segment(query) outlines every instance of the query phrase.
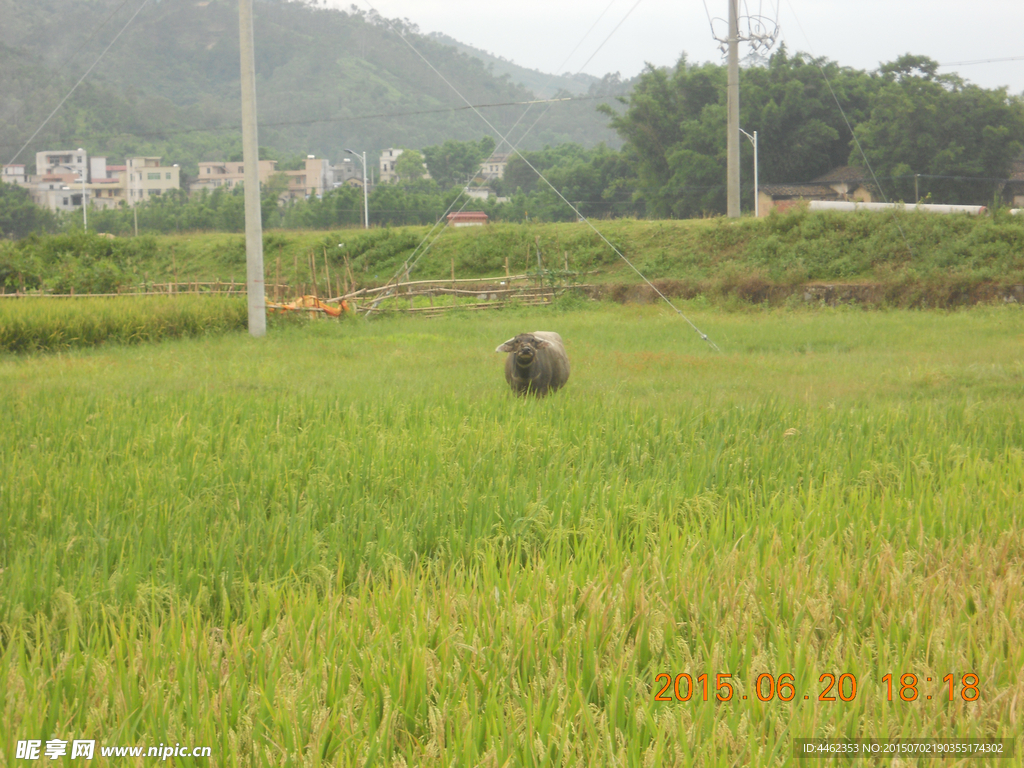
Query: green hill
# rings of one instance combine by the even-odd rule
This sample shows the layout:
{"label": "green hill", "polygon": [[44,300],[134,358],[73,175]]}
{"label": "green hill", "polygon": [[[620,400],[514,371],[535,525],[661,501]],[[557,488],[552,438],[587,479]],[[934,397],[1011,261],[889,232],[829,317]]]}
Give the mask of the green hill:
{"label": "green hill", "polygon": [[[0,0],[0,87],[6,98],[0,106],[0,153],[6,163],[126,24],[126,28],[82,85],[17,159],[31,166],[36,150],[75,145],[116,158],[126,153],[157,154],[188,169],[198,161],[238,152],[239,75],[237,3],[231,0],[149,2],[128,25],[138,6],[120,6],[113,0]],[[453,46],[451,41],[423,36],[399,21],[388,22],[371,14],[326,9],[282,0],[262,0],[255,4],[254,16],[260,143],[280,158],[311,153],[336,159],[346,146],[372,154],[389,146],[419,147],[499,133],[513,125],[536,94],[510,75]],[[590,100],[553,105],[523,143],[524,149],[571,141],[589,145],[619,142],[595,107],[625,89],[621,83],[587,83]],[[393,30],[394,25],[473,104],[492,105],[481,110],[496,130],[492,132]]]}

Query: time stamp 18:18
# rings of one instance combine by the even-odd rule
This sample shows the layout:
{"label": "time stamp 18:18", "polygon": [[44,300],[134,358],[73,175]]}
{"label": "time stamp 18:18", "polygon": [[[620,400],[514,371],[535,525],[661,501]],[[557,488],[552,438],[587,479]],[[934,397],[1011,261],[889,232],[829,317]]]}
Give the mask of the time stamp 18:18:
{"label": "time stamp 18:18", "polygon": [[[937,682],[930,676],[923,681],[914,673],[903,673],[897,678],[891,672],[881,678],[888,701],[899,700],[905,702],[929,700],[948,697],[948,702],[959,698],[966,702],[976,702],[980,696],[980,679],[976,673],[966,673],[958,678],[952,673],[942,678],[943,688],[935,690],[926,684]],[[698,693],[697,700],[710,701],[712,681],[708,673],[703,673],[695,677],[686,672],[673,675],[664,672],[656,675],[654,700],[660,702],[688,702]],[[776,700],[789,703],[799,696],[794,675],[786,672],[776,676],[766,672],[757,676],[753,693],[738,695],[743,701],[753,697],[762,702]],[[817,700],[823,702],[852,702],[858,693],[858,678],[851,673],[824,673],[818,678]],[[732,701],[737,695],[733,685],[731,673],[719,673],[714,676],[714,699],[720,702]],[[802,695],[802,700],[810,700],[813,691]]]}

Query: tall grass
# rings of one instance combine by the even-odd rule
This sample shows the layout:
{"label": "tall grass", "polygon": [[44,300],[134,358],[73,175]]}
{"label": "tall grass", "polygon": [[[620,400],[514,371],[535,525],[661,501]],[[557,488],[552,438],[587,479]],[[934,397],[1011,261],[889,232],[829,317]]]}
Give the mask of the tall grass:
{"label": "tall grass", "polygon": [[208,335],[247,328],[247,313],[244,299],[185,295],[170,297],[130,297],[75,299],[29,298],[0,300],[0,352],[53,352],[108,343],[130,344],[176,338]]}
{"label": "tall grass", "polygon": [[[9,415],[0,446],[0,710],[9,731],[0,759],[13,764],[13,739],[96,738],[106,743],[204,743],[223,765],[775,765],[790,761],[795,737],[1015,736],[1021,729],[1024,544],[1019,514],[1024,496],[1024,361],[1019,310],[1003,308],[954,313],[693,313],[725,353],[714,354],[678,319],[655,309],[604,307],[578,313],[514,312],[484,317],[284,327],[262,341],[236,336],[0,362]],[[565,336],[574,369],[567,389],[545,400],[520,400],[507,393],[494,345],[517,332],[541,326]],[[659,673],[710,676],[710,700],[656,702]],[[757,700],[757,675],[793,673],[797,695],[791,703]],[[823,673],[856,675],[859,690],[853,701],[818,701]],[[882,677],[919,676],[918,701],[888,701]],[[979,701],[963,701],[960,680],[969,672],[981,680]],[[718,673],[732,674],[733,699],[714,700]],[[958,680],[952,703],[942,677]]]}

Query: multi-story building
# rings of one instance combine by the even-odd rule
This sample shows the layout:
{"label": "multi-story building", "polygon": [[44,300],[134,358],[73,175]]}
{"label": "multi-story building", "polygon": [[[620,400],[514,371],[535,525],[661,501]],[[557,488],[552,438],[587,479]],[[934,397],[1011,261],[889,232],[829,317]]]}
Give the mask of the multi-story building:
{"label": "multi-story building", "polygon": [[[241,161],[237,162],[215,161],[211,162],[199,162],[198,167],[198,176],[190,183],[190,194],[204,189],[211,190],[221,187],[231,189],[244,183],[244,165]],[[270,177],[276,173],[276,160],[262,160],[257,162],[260,185],[265,185],[269,183]]]}
{"label": "multi-story building", "polygon": [[[395,169],[398,159],[403,153],[405,149],[397,148],[388,148],[381,152],[379,163],[380,165],[380,171],[379,180],[381,184],[398,181],[399,177]],[[425,162],[423,164],[423,171],[422,178],[430,179],[430,175]]]}
{"label": "multi-story building", "polygon": [[172,189],[180,189],[180,169],[176,164],[171,166],[162,166],[160,157],[130,157],[126,159],[127,173],[125,184],[127,191],[126,199],[129,206],[133,206],[140,202],[147,201]]}
{"label": "multi-story building", "polygon": [[81,208],[84,192],[83,184],[73,189],[61,176],[45,175],[40,177],[38,182],[34,185],[31,191],[33,202],[41,207],[56,211],[71,211]]}
{"label": "multi-story building", "polygon": [[119,207],[126,199],[126,184],[124,178],[127,166],[107,166],[106,157],[94,157],[89,157],[90,180],[86,187],[86,199],[89,206],[104,209]]}
{"label": "multi-story building", "polygon": [[57,175],[65,176],[70,181],[84,177],[88,182],[89,166],[88,152],[80,148],[76,150],[55,150],[36,152],[36,174],[40,176]]}
{"label": "multi-story building", "polygon": [[36,175],[26,179],[34,204],[57,211],[70,211],[80,207],[87,194],[89,160],[87,152],[80,148],[76,150],[49,150],[36,153]]}
{"label": "multi-story building", "polygon": [[[287,191],[281,195],[281,200],[302,199],[312,196],[320,196],[332,187],[332,168],[328,160],[308,155],[303,169],[288,171],[280,171],[276,169],[277,161],[269,160],[260,160],[258,172],[260,184],[264,186],[268,185],[272,177],[280,173],[288,179]],[[203,189],[211,190],[221,187],[232,189],[244,185],[244,162],[235,162],[214,161],[198,163],[198,176],[190,185],[190,192],[196,192]]]}
{"label": "multi-story building", "polygon": [[118,208],[122,203],[127,201],[126,191],[126,183],[122,177],[104,177],[95,179],[87,185],[88,204],[101,209]]}
{"label": "multi-story building", "polygon": [[321,197],[325,191],[331,189],[330,175],[331,169],[330,162],[325,159],[319,159],[312,155],[308,155],[303,170],[287,171],[282,172],[287,176],[289,181],[287,199],[304,199],[308,197]]}
{"label": "multi-story building", "polygon": [[358,163],[353,161],[349,158],[343,158],[340,163],[331,167],[331,188],[336,188],[345,185],[362,187],[364,178],[362,166]]}
{"label": "multi-story building", "polygon": [[397,181],[398,177],[395,168],[398,159],[404,151],[403,149],[389,148],[382,151],[379,160],[379,180],[381,184]]}
{"label": "multi-story building", "polygon": [[[180,187],[180,170],[177,165],[163,166],[160,157],[130,157],[123,166],[107,165],[105,157],[90,157],[83,149],[75,150],[44,151],[36,154],[37,174],[22,182],[29,189],[36,204],[53,210],[70,211],[81,208],[83,204],[100,208],[118,207],[123,203],[134,205]],[[24,166],[12,166],[10,172],[5,166],[4,175],[24,176]]]}
{"label": "multi-story building", "polygon": [[21,186],[25,186],[27,181],[25,165],[21,164],[7,164],[2,166],[2,176],[0,179],[4,182],[14,184]]}
{"label": "multi-story building", "polygon": [[484,181],[488,181],[496,178],[499,179],[503,178],[509,157],[509,153],[495,153],[486,159],[482,165],[480,175]]}

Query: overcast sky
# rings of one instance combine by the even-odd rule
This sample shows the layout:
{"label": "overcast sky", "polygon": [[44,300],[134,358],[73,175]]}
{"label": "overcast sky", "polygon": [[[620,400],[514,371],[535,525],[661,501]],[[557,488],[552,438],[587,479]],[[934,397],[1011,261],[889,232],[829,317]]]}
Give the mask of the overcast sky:
{"label": "overcast sky", "polygon": [[[530,68],[553,73],[582,71],[596,76],[618,71],[625,79],[640,73],[646,61],[660,66],[673,65],[684,50],[691,62],[724,61],[712,36],[708,15],[724,18],[727,14],[727,0],[705,0],[688,0],[517,0],[501,3],[485,0],[371,0],[373,6],[386,18],[407,18],[425,32],[437,31]],[[780,38],[791,52],[804,51],[859,69],[870,70],[907,52],[958,65],[940,70],[959,72],[965,79],[985,87],[1008,86],[1011,94],[1024,94],[1024,0],[990,0],[986,3],[954,0],[741,0],[740,11],[779,20]],[[326,0],[331,6],[368,8],[364,0]],[[716,24],[724,37],[725,21]],[[991,63],[959,63],[998,60]]]}

